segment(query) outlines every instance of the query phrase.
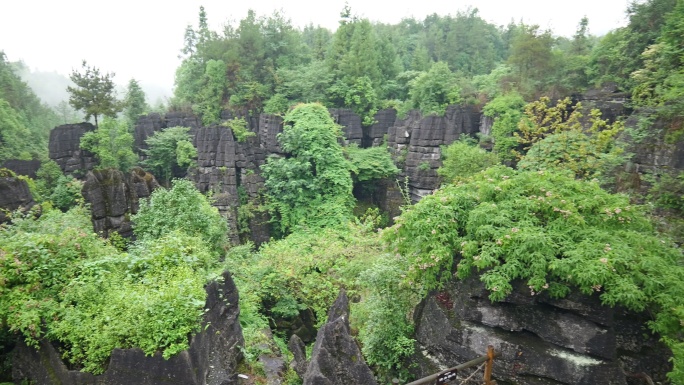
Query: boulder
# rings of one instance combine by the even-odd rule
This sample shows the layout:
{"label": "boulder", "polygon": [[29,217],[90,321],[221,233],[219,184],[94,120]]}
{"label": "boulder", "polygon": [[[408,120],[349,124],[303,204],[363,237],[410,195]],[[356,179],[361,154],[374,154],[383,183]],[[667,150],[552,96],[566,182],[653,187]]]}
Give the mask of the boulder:
{"label": "boulder", "polygon": [[443,291],[435,293],[422,301],[415,312],[417,349],[416,360],[421,368],[416,375],[422,377],[473,359],[486,353],[489,344],[502,354],[495,360],[493,377],[501,384],[538,385],[544,384],[555,385],[567,384],[582,385],[608,384],[627,385],[626,373],[647,373],[656,381],[665,381],[665,373],[672,369],[667,361],[668,349],[645,329],[644,316],[602,306],[597,295],[589,296],[574,293],[563,299],[553,299],[543,294],[532,295],[527,287],[521,282],[516,283],[514,292],[503,302],[491,303],[482,283],[475,276],[466,280],[453,282]]}
{"label": "boulder", "polygon": [[303,378],[303,385],[341,385],[358,384],[371,385],[376,383],[371,371],[365,362],[356,343],[350,334],[349,321],[349,306],[348,299],[343,289],[329,311],[327,323],[319,329],[311,356],[311,361]]}
{"label": "boulder", "polygon": [[29,211],[35,204],[33,198],[26,181],[18,178],[10,173],[5,173],[0,168],[0,223],[8,222],[10,213],[16,210]]}
{"label": "boulder", "polygon": [[10,159],[3,162],[0,168],[6,168],[13,171],[17,175],[27,176],[33,179],[37,178],[36,177],[36,173],[42,164],[39,160],[26,160]]}
{"label": "boulder", "polygon": [[76,124],[69,124],[56,127],[50,131],[49,146],[49,158],[55,161],[60,167],[64,173],[79,177],[85,176],[88,171],[93,169],[97,163],[94,154],[80,148],[80,138],[87,132],[95,130],[95,126],[86,122]]}
{"label": "boulder", "polygon": [[39,349],[29,347],[20,341],[13,354],[14,360],[12,372],[16,382],[25,379],[37,384],[84,385],[154,385],[158,384],[197,385],[226,385],[238,383],[236,368],[242,357],[240,348],[244,345],[241,327],[239,321],[238,293],[230,274],[226,272],[219,281],[213,282],[206,287],[207,294],[206,311],[201,331],[190,338],[190,348],[166,360],[158,353],[153,356],[146,356],[141,349],[114,349],[108,367],[102,375],[94,375],[68,369],[61,359],[58,350],[50,343],[46,341],[41,342]]}
{"label": "boulder", "polygon": [[300,378],[304,378],[309,363],[306,357],[305,346],[302,340],[295,334],[293,334],[290,339],[288,343],[288,347],[289,351],[293,354],[293,360],[289,366],[298,374]]}
{"label": "boulder", "polygon": [[91,207],[91,218],[93,223],[94,231],[106,237],[114,231],[125,237],[132,237],[132,226],[129,215],[136,214],[139,208],[139,199],[150,196],[153,190],[159,186],[153,175],[139,168],[135,168],[127,175],[116,169],[109,169],[89,171],[82,189],[82,194],[85,200]]}

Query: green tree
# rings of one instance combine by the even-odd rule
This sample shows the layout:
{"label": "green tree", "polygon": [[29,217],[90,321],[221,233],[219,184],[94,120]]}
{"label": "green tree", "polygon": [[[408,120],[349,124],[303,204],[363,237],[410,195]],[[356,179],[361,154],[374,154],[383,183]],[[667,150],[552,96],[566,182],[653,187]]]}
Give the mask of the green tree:
{"label": "green tree", "polygon": [[338,225],[346,222],[351,218],[353,205],[352,182],[348,164],[338,140],[341,136],[340,127],[335,124],[326,108],[319,104],[312,103],[297,106],[286,115],[283,133],[279,135],[279,141],[287,157],[272,156],[267,159],[267,163],[261,167],[265,178],[266,195],[270,209],[278,220],[280,232],[288,233],[300,226],[317,228]]}
{"label": "green tree", "polygon": [[535,95],[543,91],[547,83],[551,80],[550,77],[554,69],[554,61],[552,50],[554,41],[551,31],[547,30],[542,32],[537,25],[528,26],[523,24],[519,28],[512,42],[510,57],[509,55],[507,62],[513,67],[518,79],[520,91],[525,95]]}
{"label": "green tree", "polygon": [[431,114],[444,115],[447,105],[460,103],[461,99],[460,92],[462,91],[458,85],[456,76],[451,71],[446,63],[442,62],[438,62],[433,64],[429,71],[418,76],[411,82],[409,93],[412,106],[419,109],[425,114]]}
{"label": "green tree", "polygon": [[80,147],[95,154],[99,161],[99,167],[104,168],[115,168],[125,172],[136,164],[138,158],[133,151],[133,145],[134,139],[126,123],[112,118],[105,118],[100,126],[96,130],[85,133],[81,138]]}
{"label": "green tree", "polygon": [[202,120],[205,125],[218,122],[223,105],[224,95],[226,87],[226,74],[227,68],[224,62],[219,60],[210,60],[206,63],[205,72],[202,81],[203,84],[199,94],[196,110],[202,116]]}
{"label": "green tree", "polygon": [[121,111],[123,106],[116,98],[115,85],[113,81],[114,73],[101,74],[98,68],[88,66],[85,60],[82,63],[82,72],[72,71],[70,78],[75,84],[75,87],[68,86],[67,90],[70,94],[69,103],[74,109],[83,111],[86,119],[94,116],[96,128],[98,125],[98,116],[102,115],[114,118]]}
{"label": "green tree", "polygon": [[136,79],[131,79],[128,84],[125,97],[123,102],[124,104],[124,114],[129,123],[131,128],[133,127],[138,117],[143,114],[149,109],[144,92]]}
{"label": "green tree", "polygon": [[173,176],[175,172],[180,172],[182,168],[186,168],[194,163],[194,160],[197,156],[197,151],[191,141],[188,127],[169,127],[150,136],[146,141],[148,148],[143,151],[147,158],[142,162],[144,166],[149,167],[155,175],[159,176],[162,183],[168,184]]}

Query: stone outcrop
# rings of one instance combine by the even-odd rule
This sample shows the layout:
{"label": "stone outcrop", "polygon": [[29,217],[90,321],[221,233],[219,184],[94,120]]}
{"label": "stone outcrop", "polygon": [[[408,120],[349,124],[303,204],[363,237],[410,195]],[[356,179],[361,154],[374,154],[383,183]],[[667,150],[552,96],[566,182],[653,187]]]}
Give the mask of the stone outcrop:
{"label": "stone outcrop", "polygon": [[503,302],[491,303],[483,286],[474,276],[464,281],[452,282],[444,291],[431,295],[420,304],[415,313],[417,348],[416,360],[420,367],[419,376],[428,375],[486,354],[488,344],[502,354],[494,362],[494,377],[499,384],[540,385],[559,385],[564,384],[583,385],[608,384],[627,385],[626,374],[644,372],[657,381],[663,381],[671,367],[667,360],[671,353],[653,336],[644,338],[649,332],[644,329],[644,316],[602,306],[597,296],[586,296],[574,293],[565,299],[555,300],[543,294],[533,296],[521,282],[517,284],[513,293]]}
{"label": "stone outcrop", "polygon": [[372,385],[376,383],[372,373],[364,361],[359,349],[350,333],[349,320],[349,305],[347,296],[343,289],[329,311],[327,323],[319,329],[311,356],[311,361],[303,378],[303,385],[340,385],[357,384]]}
{"label": "stone outcrop", "polygon": [[63,173],[72,175],[76,177],[82,177],[86,175],[87,171],[92,170],[97,163],[93,154],[80,148],[80,138],[87,132],[95,130],[95,127],[91,123],[83,122],[85,123],[63,125],[56,127],[50,131],[49,146],[49,158],[55,161],[60,167]]}
{"label": "stone outcrop", "polygon": [[346,144],[355,144],[361,147],[364,136],[361,121],[361,117],[355,113],[351,109],[339,108],[328,109],[334,121],[342,127]]}
{"label": "stone outcrop", "polygon": [[602,115],[602,119],[606,120],[612,123],[619,119],[630,114],[631,110],[626,105],[630,95],[628,93],[620,91],[616,83],[609,82],[598,88],[589,90],[577,97],[577,101],[582,103],[584,110],[584,117],[588,122],[589,111],[592,109],[597,109],[601,111]]}
{"label": "stone outcrop", "polygon": [[306,357],[305,346],[302,340],[295,334],[293,334],[290,339],[288,343],[288,349],[293,355],[293,360],[290,365],[290,366],[297,374],[300,378],[304,378],[309,363]]}
{"label": "stone outcrop", "polygon": [[113,231],[124,237],[132,237],[132,226],[129,215],[136,214],[139,208],[139,199],[150,196],[153,190],[159,186],[153,175],[139,168],[135,168],[127,175],[116,169],[95,170],[88,172],[82,190],[82,194],[91,207],[91,213],[94,231],[108,237]]}
{"label": "stone outcrop", "polygon": [[221,281],[212,283],[207,286],[206,312],[200,332],[190,338],[190,348],[166,360],[158,353],[151,357],[147,356],[139,349],[114,349],[107,370],[99,376],[67,369],[55,347],[48,342],[42,341],[38,350],[31,348],[20,342],[14,351],[13,377],[17,380],[26,379],[38,384],[83,385],[155,385],[159,384],[180,385],[221,385],[238,384],[236,368],[242,357],[240,347],[244,345],[241,327],[238,318],[238,293],[230,274],[225,272]]}
{"label": "stone outcrop", "polygon": [[462,135],[474,136],[479,131],[480,119],[480,114],[473,105],[461,106],[452,105],[448,107],[444,116],[431,115],[424,117],[417,111],[412,111],[403,119],[397,119],[396,123],[389,130],[389,144],[405,174],[409,179],[409,184],[412,200],[416,202],[439,186],[440,179],[436,171],[441,165],[441,151],[440,146],[451,144]]}
{"label": "stone outcrop", "polygon": [[31,209],[35,204],[33,198],[26,181],[5,173],[0,169],[0,224],[8,221],[10,213],[16,210],[27,211]]}
{"label": "stone outcrop", "polygon": [[36,173],[42,164],[39,160],[26,160],[10,159],[3,162],[0,168],[6,168],[13,171],[17,175],[27,176],[33,179],[37,178],[36,177]]}

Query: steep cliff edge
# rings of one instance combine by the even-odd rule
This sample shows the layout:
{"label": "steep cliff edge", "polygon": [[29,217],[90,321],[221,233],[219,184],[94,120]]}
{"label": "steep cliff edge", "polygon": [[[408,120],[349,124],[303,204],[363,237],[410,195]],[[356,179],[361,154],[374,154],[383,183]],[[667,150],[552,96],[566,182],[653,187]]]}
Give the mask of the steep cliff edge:
{"label": "steep cliff edge", "polygon": [[486,353],[489,344],[502,354],[494,362],[494,377],[500,384],[539,385],[562,385],[628,384],[627,378],[629,374],[645,372],[656,381],[663,381],[671,366],[667,359],[672,353],[645,329],[645,315],[629,313],[621,309],[602,306],[597,297],[572,294],[565,299],[555,300],[543,295],[533,296],[521,282],[517,284],[513,293],[503,302],[491,303],[481,282],[472,277],[464,281],[453,282],[440,292],[434,293],[420,303],[415,313],[417,348],[416,360],[419,364],[418,376],[427,375],[469,360]]}

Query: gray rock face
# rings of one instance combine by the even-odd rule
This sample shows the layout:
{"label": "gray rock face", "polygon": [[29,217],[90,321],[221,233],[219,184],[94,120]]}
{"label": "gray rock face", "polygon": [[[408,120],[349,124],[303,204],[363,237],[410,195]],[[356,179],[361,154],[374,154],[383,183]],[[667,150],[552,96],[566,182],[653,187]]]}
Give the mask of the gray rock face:
{"label": "gray rock face", "polygon": [[196,385],[226,385],[238,383],[236,369],[241,356],[240,346],[244,345],[241,328],[238,318],[238,293],[230,274],[226,272],[222,277],[222,282],[213,282],[206,287],[207,294],[205,318],[200,332],[190,338],[190,348],[165,361],[159,352],[151,357],[145,356],[141,349],[114,349],[107,370],[101,375],[97,376],[67,369],[54,346],[47,342],[42,341],[39,351],[20,342],[14,351],[13,377],[18,380],[28,379],[39,385],[48,384],[73,385],[155,385],[159,384]]}
{"label": "gray rock face", "polygon": [[49,144],[49,157],[57,163],[65,174],[70,174],[76,177],[82,177],[97,164],[96,160],[93,154],[80,148],[80,138],[87,132],[95,130],[95,128],[92,124],[84,122],[85,123],[63,125],[53,128],[50,133]]}
{"label": "gray rock face", "polygon": [[494,376],[500,384],[558,385],[562,384],[587,385],[606,384],[627,385],[625,373],[647,372],[655,381],[662,381],[669,368],[667,349],[653,337],[643,337],[648,333],[644,328],[643,317],[620,310],[601,306],[597,296],[590,297],[574,294],[562,300],[554,300],[543,295],[532,296],[523,284],[518,284],[515,291],[503,302],[492,304],[482,284],[473,277],[465,281],[453,282],[445,291],[432,295],[421,303],[415,313],[418,348],[417,360],[420,365],[420,376],[428,375],[485,354],[489,344],[502,354],[494,362]]}
{"label": "gray rock face", "polygon": [[405,119],[398,119],[393,126],[389,128],[388,142],[405,174],[409,177],[409,184],[412,200],[417,201],[424,196],[430,193],[439,186],[440,179],[436,171],[442,164],[440,146],[451,144],[462,135],[474,135],[479,131],[480,119],[480,113],[472,106],[459,106],[453,105],[448,107],[444,117],[431,115],[424,117],[417,111],[411,111]]}
{"label": "gray rock face", "polygon": [[40,167],[42,163],[38,160],[26,160],[10,159],[3,162],[0,168],[6,168],[11,170],[18,175],[27,176],[35,180],[37,171]]}
{"label": "gray rock face", "polygon": [[23,211],[27,211],[35,205],[33,198],[26,181],[10,176],[0,176],[0,223],[7,222],[9,213],[19,209]]}
{"label": "gray rock face", "polygon": [[610,82],[605,84],[600,88],[592,89],[587,91],[578,97],[578,101],[583,104],[585,118],[588,123],[589,110],[593,109],[597,109],[601,111],[603,119],[613,123],[619,118],[627,115],[631,112],[626,106],[626,102],[629,100],[630,94],[620,91],[615,83]]}
{"label": "gray rock face", "polygon": [[[634,156],[632,160],[637,172],[643,172],[659,174],[664,171],[684,169],[684,141],[680,140],[673,143],[666,140],[670,127],[670,123],[663,120],[656,120],[653,124],[648,127],[648,134],[642,138],[630,137],[628,133],[624,133],[623,136],[630,144],[628,151],[633,152]],[[648,117],[649,111],[642,111],[631,116],[625,123],[625,127],[633,129],[636,131],[644,131],[644,129],[639,129],[639,122],[640,118]]]}
{"label": "gray rock face", "polygon": [[154,176],[139,168],[134,168],[129,175],[124,175],[121,171],[112,169],[90,171],[87,175],[82,191],[84,198],[91,206],[91,212],[94,231],[106,237],[115,231],[124,237],[130,237],[132,233],[132,225],[129,216],[137,213],[139,206],[139,199],[150,196],[152,191],[159,186]]}
{"label": "gray rock face", "polygon": [[288,343],[288,350],[292,353],[294,358],[290,366],[299,376],[300,378],[304,378],[309,363],[306,358],[305,346],[302,340],[295,334],[293,334],[290,339]]}
{"label": "gray rock face", "polygon": [[350,334],[349,321],[349,306],[346,294],[343,290],[329,311],[327,323],[319,329],[313,350],[311,360],[303,380],[304,385],[340,385],[359,384],[370,385],[376,383],[371,371],[365,363],[358,347]]}
{"label": "gray rock face", "polygon": [[361,122],[361,118],[350,109],[345,109],[333,108],[329,110],[334,121],[341,126],[346,140],[347,145],[353,143],[361,146],[364,137]]}

